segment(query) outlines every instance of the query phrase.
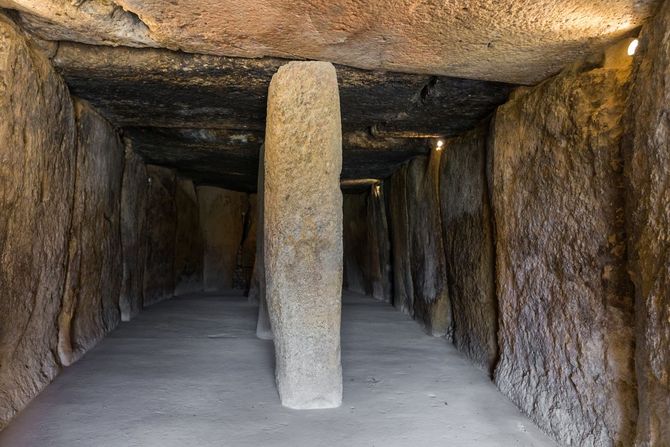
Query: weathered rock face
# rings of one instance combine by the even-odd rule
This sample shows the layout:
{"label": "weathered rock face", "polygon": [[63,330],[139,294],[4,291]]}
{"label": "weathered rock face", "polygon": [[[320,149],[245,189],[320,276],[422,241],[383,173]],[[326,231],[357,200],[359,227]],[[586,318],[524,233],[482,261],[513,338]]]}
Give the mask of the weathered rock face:
{"label": "weathered rock face", "polygon": [[391,247],[384,194],[384,190],[381,185],[374,185],[367,197],[367,242],[369,256],[368,263],[369,292],[375,299],[390,303],[392,299]]}
{"label": "weathered rock face", "polygon": [[330,408],[340,406],[342,397],[342,378],[340,354],[340,328],[342,273],[342,199],[339,181],[342,164],[342,148],[339,99],[335,69],[331,64],[322,62],[292,62],[280,68],[273,78],[269,90],[264,164],[265,168],[264,213],[266,291],[275,344],[277,385],[283,405],[295,409]]}
{"label": "weathered rock face", "polygon": [[572,445],[631,445],[636,412],[635,379],[633,368],[633,298],[626,272],[626,250],[623,209],[621,141],[623,131],[622,117],[627,97],[629,72],[627,68],[598,68],[595,60],[565,72],[533,89],[520,92],[497,111],[493,133],[493,199],[496,228],[496,265],[500,322],[499,335],[500,360],[495,373],[495,380],[500,389],[545,430],[562,443]]}
{"label": "weathered rock face", "polygon": [[453,339],[457,348],[468,355],[477,365],[492,373],[497,357],[497,304],[495,296],[493,230],[486,175],[487,127],[481,127],[458,138],[447,141],[441,161],[440,178],[440,200],[450,300],[452,304],[454,330]]}
{"label": "weathered rock face", "polygon": [[391,241],[393,253],[392,265],[394,290],[393,299],[393,306],[413,317],[414,293],[412,275],[410,267],[410,228],[407,199],[407,179],[408,165],[403,165],[390,179],[389,209],[390,219]]}
{"label": "weathered rock face", "polygon": [[71,220],[76,156],[74,112],[66,86],[52,70],[48,62],[28,45],[20,31],[4,15],[0,14],[0,135],[0,271],[2,294],[0,305],[0,430],[4,427],[12,416],[53,379],[60,369],[56,354],[57,340],[57,320],[66,273],[64,267],[67,261],[67,236]]}
{"label": "weathered rock face", "polygon": [[439,172],[441,152],[433,151],[429,157],[420,157],[415,159],[408,165],[406,182],[409,256],[413,293],[413,317],[423,324],[428,332],[435,336],[451,336],[452,329],[451,308],[448,292],[445,257],[442,235],[439,195]]}
{"label": "weathered rock face", "polygon": [[670,106],[670,84],[667,79],[670,65],[670,2],[665,2],[656,19],[645,28],[641,37],[641,61],[634,78],[634,87],[631,96],[631,129],[634,133],[634,140],[630,141],[625,152],[625,168],[627,180],[627,221],[629,269],[635,286],[636,318],[636,368],[638,384],[638,398],[640,410],[637,423],[637,443],[641,446],[653,446],[670,445],[670,336]]}
{"label": "weathered rock face", "polygon": [[342,5],[324,1],[267,2],[263,1],[177,0],[166,3],[162,0],[90,0],[79,4],[61,0],[1,0],[0,5],[24,11],[23,20],[29,28],[50,39],[133,46],[156,46],[195,52],[247,57],[271,56],[332,61],[363,68],[455,75],[478,79],[490,79],[534,83],[555,72],[578,56],[639,26],[658,1],[611,0],[603,3],[586,0],[568,0],[559,2],[528,0],[474,0],[451,2],[433,0],[417,3],[407,0],[400,1],[350,2]]}
{"label": "weathered rock face", "polygon": [[261,146],[260,153],[257,192],[257,236],[256,252],[251,290],[249,296],[250,301],[257,300],[259,305],[256,333],[257,337],[261,339],[269,340],[273,338],[271,323],[268,311],[267,302],[265,272],[265,259],[264,242],[265,238],[264,225],[264,209],[265,205],[264,192],[264,185],[265,179],[264,170],[264,146]]}
{"label": "weathered rock face", "polygon": [[367,292],[365,270],[368,261],[367,256],[367,193],[359,193],[355,194],[343,194],[343,269],[344,273],[343,286],[348,290],[364,294]]}
{"label": "weathered rock face", "polygon": [[58,352],[62,365],[70,365],[114,328],[120,320],[119,301],[123,273],[120,222],[121,189],[124,159],[124,146],[111,125],[85,103],[77,101],[75,105],[77,124],[77,154],[75,190],[72,221],[69,240],[67,276],[59,319]]}
{"label": "weathered rock face", "polygon": [[176,178],[175,171],[168,168],[151,165],[147,165],[147,171],[149,185],[147,195],[146,218],[145,222],[148,230],[147,253],[144,272],[144,306],[150,305],[174,295],[175,288],[174,262],[177,218],[177,210],[175,201],[176,185]]}
{"label": "weathered rock face", "polygon": [[144,271],[147,252],[148,229],[145,223],[145,212],[148,188],[148,177],[145,165],[141,158],[134,152],[130,146],[126,145],[121,197],[121,235],[123,259],[123,277],[119,304],[122,321],[129,321],[141,311],[143,304]]}
{"label": "weathered rock face", "polygon": [[220,290],[232,288],[237,262],[237,256],[242,242],[244,225],[243,213],[247,210],[248,198],[247,194],[215,187],[205,186],[199,186],[197,190],[200,212],[200,221],[205,245],[204,256],[204,290]]}
{"label": "weathered rock face", "polygon": [[187,179],[178,178],[176,183],[175,198],[177,212],[176,237],[174,259],[174,268],[176,289],[175,294],[197,291],[203,289],[203,268],[204,246],[199,220],[199,209],[196,191],[192,181]]}

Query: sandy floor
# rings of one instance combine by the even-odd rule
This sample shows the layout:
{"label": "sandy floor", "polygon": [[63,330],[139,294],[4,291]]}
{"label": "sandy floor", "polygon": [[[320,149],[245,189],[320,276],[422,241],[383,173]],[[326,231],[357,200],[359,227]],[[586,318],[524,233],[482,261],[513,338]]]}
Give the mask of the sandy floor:
{"label": "sandy floor", "polygon": [[298,411],[281,408],[274,385],[272,343],[254,338],[256,309],[239,296],[195,296],[178,298],[152,306],[131,323],[124,323],[78,363],[67,369],[0,434],[0,447],[52,447],[291,446],[386,446],[544,446],[555,445],[495,389],[484,373],[476,369],[447,342],[424,335],[417,324],[388,306],[348,293],[343,310],[343,338],[344,406],[335,410]]}

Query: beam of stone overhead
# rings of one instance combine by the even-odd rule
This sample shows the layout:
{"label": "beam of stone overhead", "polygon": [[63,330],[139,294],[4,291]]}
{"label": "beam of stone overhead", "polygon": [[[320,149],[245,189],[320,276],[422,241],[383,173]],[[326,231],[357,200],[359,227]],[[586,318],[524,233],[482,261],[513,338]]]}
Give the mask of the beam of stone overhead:
{"label": "beam of stone overhead", "polygon": [[0,6],[20,10],[23,25],[42,38],[95,44],[166,48],[188,52],[253,58],[269,56],[289,58],[327,60],[354,67],[451,76],[525,84],[533,84],[555,73],[581,55],[613,42],[642,24],[652,13],[659,0],[481,0],[443,1],[383,0],[371,2],[349,1],[340,2],[300,0],[288,2],[270,2],[259,0],[93,0],[73,2],[64,0],[0,0]]}
{"label": "beam of stone overhead", "polygon": [[[52,60],[74,94],[89,101],[129,138],[135,150],[149,162],[179,169],[181,174],[191,176],[197,183],[247,191],[255,191],[259,148],[264,136],[267,90],[272,75],[285,61],[278,59],[247,59],[188,54],[165,50],[101,47],[61,42]],[[338,74],[343,122],[344,178],[370,177],[386,178],[402,163],[429,150],[431,140],[424,138],[390,138],[379,134],[398,136],[456,135],[475,126],[508,97],[513,85],[444,77],[374,72],[339,66]]]}
{"label": "beam of stone overhead", "polygon": [[[268,86],[273,73],[287,61],[279,59],[247,59],[198,55],[162,50],[102,47],[65,43],[61,43],[52,61],[74,93],[94,104],[116,126],[207,127],[241,130],[264,130]],[[506,100],[514,85],[455,78],[360,70],[346,67],[337,67],[344,131],[358,130],[381,124],[389,131],[407,131],[456,135],[470,128]]]}

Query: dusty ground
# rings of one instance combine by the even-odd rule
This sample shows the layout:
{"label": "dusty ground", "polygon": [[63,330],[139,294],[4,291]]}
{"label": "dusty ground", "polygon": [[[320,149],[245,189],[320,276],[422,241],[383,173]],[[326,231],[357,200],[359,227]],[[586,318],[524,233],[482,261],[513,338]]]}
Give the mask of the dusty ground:
{"label": "dusty ground", "polygon": [[555,445],[499,393],[483,372],[476,369],[446,341],[424,335],[417,324],[389,306],[351,293],[345,297],[342,346],[344,381],[344,404],[337,410],[298,411],[281,408],[274,383],[272,343],[255,338],[256,309],[240,296],[188,296],[156,304],[131,322],[124,324],[60,376],[0,434],[0,447],[49,447],[294,446],[469,446],[551,446]]}

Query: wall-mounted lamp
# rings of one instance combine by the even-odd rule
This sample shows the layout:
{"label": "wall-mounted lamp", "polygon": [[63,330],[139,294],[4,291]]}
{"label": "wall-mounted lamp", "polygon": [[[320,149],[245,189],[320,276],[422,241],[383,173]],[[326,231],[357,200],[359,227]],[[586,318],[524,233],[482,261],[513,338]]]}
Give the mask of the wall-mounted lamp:
{"label": "wall-mounted lamp", "polygon": [[436,150],[438,151],[442,150],[442,149],[444,145],[444,141],[442,140],[438,140],[436,144]]}
{"label": "wall-mounted lamp", "polygon": [[374,193],[376,197],[379,197],[381,192],[381,186],[379,184],[375,184],[377,185],[374,185]]}
{"label": "wall-mounted lamp", "polygon": [[639,40],[637,39],[635,39],[631,41],[628,47],[627,54],[630,56],[634,56],[637,50],[639,45]]}

